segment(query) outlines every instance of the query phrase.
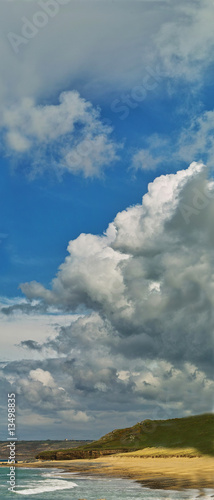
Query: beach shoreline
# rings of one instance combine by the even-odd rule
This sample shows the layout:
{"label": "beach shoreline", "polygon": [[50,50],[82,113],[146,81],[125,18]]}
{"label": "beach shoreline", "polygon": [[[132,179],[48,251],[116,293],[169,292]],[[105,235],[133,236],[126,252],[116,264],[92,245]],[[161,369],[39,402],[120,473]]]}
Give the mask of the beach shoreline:
{"label": "beach shoreline", "polygon": [[95,477],[108,477],[134,480],[140,483],[144,487],[155,489],[175,490],[194,489],[201,490],[207,488],[214,489],[214,458],[209,456],[193,457],[147,457],[143,457],[130,453],[126,454],[111,455],[94,459],[88,459],[53,461],[44,461],[40,460],[29,462],[17,463],[16,468],[50,468],[61,469],[61,474],[66,473],[72,473],[84,475],[92,475]]}

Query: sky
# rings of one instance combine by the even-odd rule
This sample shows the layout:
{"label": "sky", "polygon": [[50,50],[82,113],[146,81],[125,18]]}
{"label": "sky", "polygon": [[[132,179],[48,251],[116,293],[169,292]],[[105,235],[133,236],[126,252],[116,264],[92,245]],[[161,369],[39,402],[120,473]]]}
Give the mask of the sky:
{"label": "sky", "polygon": [[0,11],[2,22],[0,50],[1,69],[0,88],[0,215],[0,248],[1,262],[0,285],[1,350],[0,373],[0,440],[7,439],[7,394],[13,392],[17,400],[17,437],[23,439],[96,439],[113,429],[130,426],[145,419],[174,418],[213,411],[214,256],[213,251],[214,184],[213,177],[214,153],[214,94],[213,90],[214,46],[213,22],[214,6],[210,0],[80,0],[1,0]]}

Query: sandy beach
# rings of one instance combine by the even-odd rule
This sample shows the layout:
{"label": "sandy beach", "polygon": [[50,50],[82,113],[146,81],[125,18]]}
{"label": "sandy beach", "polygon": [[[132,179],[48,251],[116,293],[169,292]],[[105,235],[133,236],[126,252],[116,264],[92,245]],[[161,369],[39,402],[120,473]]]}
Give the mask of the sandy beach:
{"label": "sandy beach", "polygon": [[29,463],[17,464],[17,467],[53,467],[62,469],[67,472],[79,472],[82,474],[99,475],[133,479],[139,481],[144,486],[152,488],[171,489],[198,488],[196,489],[209,488],[214,488],[214,457],[202,456],[192,453],[181,453],[161,455],[160,451],[156,453],[151,451],[140,450],[136,452],[101,457],[93,460],[77,460],[55,461],[38,461]]}

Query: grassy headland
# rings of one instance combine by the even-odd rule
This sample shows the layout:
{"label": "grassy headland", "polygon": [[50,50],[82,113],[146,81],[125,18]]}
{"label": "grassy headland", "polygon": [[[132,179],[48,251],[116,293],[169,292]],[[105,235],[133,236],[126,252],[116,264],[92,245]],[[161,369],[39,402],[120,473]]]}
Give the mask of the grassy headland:
{"label": "grassy headland", "polygon": [[169,453],[170,448],[173,454],[178,450],[179,455],[186,450],[190,457],[193,456],[207,455],[214,456],[214,414],[204,414],[195,416],[165,420],[144,420],[131,427],[124,429],[118,429],[107,434],[100,439],[83,446],[73,449],[63,449],[44,451],[37,454],[36,458],[44,460],[71,460],[93,458],[118,453],[125,453],[143,450],[147,453],[149,448],[153,448],[152,453],[157,453],[157,447],[162,458]]}

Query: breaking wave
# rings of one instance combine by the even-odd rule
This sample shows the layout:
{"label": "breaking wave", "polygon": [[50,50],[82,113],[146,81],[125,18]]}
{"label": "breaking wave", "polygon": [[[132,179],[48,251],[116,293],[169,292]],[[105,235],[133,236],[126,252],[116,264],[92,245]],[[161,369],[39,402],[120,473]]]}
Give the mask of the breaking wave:
{"label": "breaking wave", "polygon": [[17,489],[15,492],[18,494],[25,495],[29,495],[38,494],[60,490],[73,489],[73,488],[78,486],[76,483],[69,481],[54,479],[47,479],[47,480],[35,482],[35,488],[32,484],[33,487],[25,489]]}

